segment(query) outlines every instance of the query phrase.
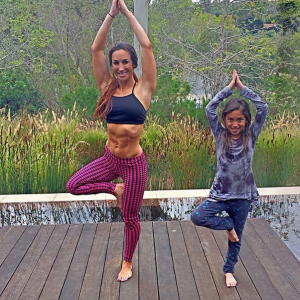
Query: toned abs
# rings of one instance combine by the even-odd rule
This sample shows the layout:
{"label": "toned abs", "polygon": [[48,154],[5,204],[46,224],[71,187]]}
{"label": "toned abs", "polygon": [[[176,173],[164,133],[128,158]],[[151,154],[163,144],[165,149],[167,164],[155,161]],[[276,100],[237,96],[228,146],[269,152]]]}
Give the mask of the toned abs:
{"label": "toned abs", "polygon": [[109,123],[111,124],[107,124],[108,135],[108,139],[106,145],[112,154],[118,157],[129,158],[137,157],[142,153],[142,149],[139,143],[143,128],[143,124],[134,125],[124,124],[115,124]]}

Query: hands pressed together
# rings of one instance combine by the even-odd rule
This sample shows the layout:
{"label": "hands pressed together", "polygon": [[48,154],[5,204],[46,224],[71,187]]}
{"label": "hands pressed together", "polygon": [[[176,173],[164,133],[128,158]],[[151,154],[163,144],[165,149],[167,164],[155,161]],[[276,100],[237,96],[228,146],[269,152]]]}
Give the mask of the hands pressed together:
{"label": "hands pressed together", "polygon": [[233,71],[232,80],[228,86],[232,91],[235,87],[236,88],[240,91],[242,90],[243,86],[243,85],[240,79],[236,70],[234,69]]}
{"label": "hands pressed together", "polygon": [[124,0],[113,0],[112,3],[111,8],[109,14],[114,18],[120,11],[123,15],[124,14],[129,11],[126,5]]}

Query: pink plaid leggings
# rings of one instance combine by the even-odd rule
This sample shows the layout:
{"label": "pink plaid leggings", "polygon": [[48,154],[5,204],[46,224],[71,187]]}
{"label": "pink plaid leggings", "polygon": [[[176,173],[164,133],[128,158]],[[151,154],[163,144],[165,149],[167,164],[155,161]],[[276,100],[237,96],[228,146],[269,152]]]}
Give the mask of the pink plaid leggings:
{"label": "pink plaid leggings", "polygon": [[122,198],[122,213],[125,226],[125,233],[124,252],[123,259],[127,261],[131,261],[140,235],[140,230],[139,213],[143,198],[144,191],[146,186],[148,172],[146,158],[144,153],[135,158],[122,158],[114,156],[105,146],[105,152],[103,156],[90,163],[81,169],[71,177],[66,186],[69,192],[76,195],[86,194],[107,193],[113,194],[116,184],[111,182],[113,180],[119,177],[123,178],[124,186],[124,190]]}

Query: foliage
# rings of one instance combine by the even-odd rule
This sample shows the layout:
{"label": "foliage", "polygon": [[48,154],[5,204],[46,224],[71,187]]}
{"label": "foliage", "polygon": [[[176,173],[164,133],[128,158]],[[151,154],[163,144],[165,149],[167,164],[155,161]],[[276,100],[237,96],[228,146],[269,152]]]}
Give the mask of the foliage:
{"label": "foliage", "polygon": [[31,81],[29,75],[20,68],[16,69],[10,69],[0,72],[0,108],[5,107],[6,111],[10,110],[10,113],[13,114],[21,113],[25,109],[30,113],[34,113],[38,110],[43,107],[43,104],[39,97],[39,91],[35,87]]}
{"label": "foliage", "polygon": [[77,110],[81,111],[83,116],[83,117],[90,118],[92,117],[96,107],[97,101],[99,97],[99,90],[94,87],[89,87],[77,86],[74,91],[74,92],[69,91],[64,93],[61,98],[62,106],[64,110],[69,110],[73,109],[74,105],[76,106]]}
{"label": "foliage", "polygon": [[204,99],[198,99],[196,95],[194,98],[190,95],[191,87],[189,83],[185,82],[181,83],[178,77],[173,75],[162,72],[158,77],[157,88],[156,92],[154,93],[153,100],[149,109],[148,113],[153,116],[155,116],[159,119],[162,124],[166,124],[173,121],[173,115],[179,115],[183,117],[188,116],[195,120],[199,121],[202,125],[203,124],[207,125],[207,121],[204,108],[205,108],[207,101]]}
{"label": "foliage", "polygon": [[[6,117],[2,111],[0,118],[0,179],[1,183],[0,194],[39,193],[49,193],[66,192],[65,185],[67,181],[79,168],[102,155],[107,138],[107,134],[103,124],[96,121],[89,121],[80,117],[76,111],[69,111],[62,115],[58,115],[53,112],[40,113],[33,116],[25,113],[11,120],[9,113]],[[147,159],[149,171],[147,190],[182,189],[194,189],[209,188],[215,175],[216,161],[215,142],[210,130],[205,128],[197,121],[189,117],[181,117],[177,115],[173,115],[172,121],[162,127],[157,117],[148,117],[141,139],[141,144]],[[285,114],[270,122],[262,132],[257,143],[253,165],[257,187],[299,185],[300,145],[300,124],[298,116]]]}
{"label": "foliage", "polygon": [[[185,116],[189,115],[205,125],[205,118],[202,108],[195,109],[196,103],[187,101],[195,94],[201,98],[209,99],[229,82],[233,68],[237,69],[244,84],[248,86],[270,101],[271,111],[275,114],[284,108],[299,111],[299,66],[300,56],[299,33],[300,2],[291,0],[261,1],[245,0],[241,1],[177,0],[153,0],[149,6],[148,33],[151,41],[158,67],[159,79],[154,101],[150,111],[158,116],[161,122],[171,121],[172,112]],[[0,71],[5,73],[20,66],[30,83],[39,92],[39,97],[50,108],[60,109],[73,106],[72,100],[68,104],[64,101],[72,95],[88,102],[88,109],[92,109],[93,96],[88,91],[93,88],[97,89],[92,70],[91,52],[90,47],[110,7],[110,1],[78,0],[63,1],[53,0],[20,1],[2,0],[0,10]],[[111,46],[121,40],[133,44],[133,31],[123,15],[118,15],[114,20],[107,39],[106,53]],[[276,24],[276,29],[262,30],[262,24]],[[135,1],[128,1],[128,7],[133,11]],[[197,81],[196,87],[192,84],[195,77]],[[35,103],[29,110],[34,111]]]}

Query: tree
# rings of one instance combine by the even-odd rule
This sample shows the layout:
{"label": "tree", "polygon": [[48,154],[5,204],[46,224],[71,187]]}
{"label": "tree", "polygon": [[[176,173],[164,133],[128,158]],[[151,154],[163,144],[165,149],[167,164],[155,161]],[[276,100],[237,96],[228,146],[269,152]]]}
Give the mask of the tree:
{"label": "tree", "polygon": [[4,71],[0,72],[0,108],[5,108],[10,110],[11,114],[19,114],[25,109],[30,113],[35,113],[44,105],[40,99],[38,90],[34,86],[26,72],[19,67],[14,69],[8,69]]}
{"label": "tree", "polygon": [[266,79],[275,71],[276,39],[269,37],[266,32],[261,31],[256,35],[246,33],[237,27],[235,21],[235,16],[242,12],[257,13],[257,8],[262,9],[255,1],[242,1],[228,0],[211,2],[209,11],[219,11],[216,15],[203,10],[201,5],[187,1],[171,1],[161,0],[153,3],[151,24],[159,24],[158,19],[164,19],[163,24],[159,27],[154,25],[150,28],[155,29],[155,38],[159,47],[159,62],[161,62],[184,80],[194,74],[203,80],[203,84],[207,95],[213,95],[228,83],[233,68],[237,69],[244,82],[255,89],[260,90],[264,87],[266,92]]}

